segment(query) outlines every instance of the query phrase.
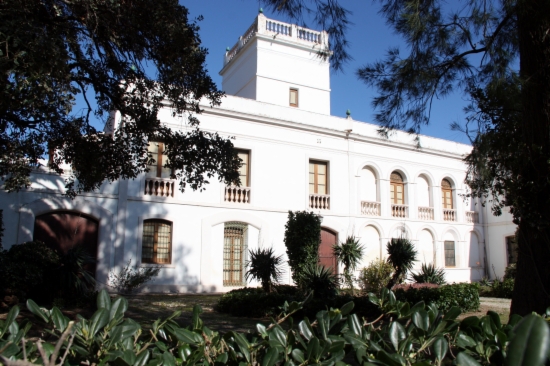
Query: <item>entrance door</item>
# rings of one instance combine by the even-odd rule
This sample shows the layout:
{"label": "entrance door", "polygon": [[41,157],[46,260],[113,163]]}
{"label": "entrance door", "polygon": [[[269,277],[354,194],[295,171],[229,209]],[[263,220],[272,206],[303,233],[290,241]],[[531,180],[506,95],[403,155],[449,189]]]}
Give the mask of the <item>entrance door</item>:
{"label": "entrance door", "polygon": [[[71,249],[78,245],[82,245],[91,257],[97,259],[98,236],[98,222],[94,219],[76,212],[58,211],[36,216],[34,228],[34,240],[43,242],[51,248],[65,254]],[[86,265],[86,269],[95,277],[96,263]]]}
{"label": "entrance door", "polygon": [[334,256],[332,247],[337,243],[337,234],[327,229],[321,228],[321,242],[319,248],[319,261],[322,266],[327,267],[331,267],[334,274],[337,274],[337,262],[335,256]]}

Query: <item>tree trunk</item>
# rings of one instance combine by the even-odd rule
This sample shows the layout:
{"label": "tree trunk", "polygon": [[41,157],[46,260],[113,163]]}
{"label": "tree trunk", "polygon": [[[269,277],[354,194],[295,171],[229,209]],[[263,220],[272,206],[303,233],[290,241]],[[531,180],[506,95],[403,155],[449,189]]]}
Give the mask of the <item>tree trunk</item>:
{"label": "tree trunk", "polygon": [[520,0],[517,4],[517,13],[520,62],[520,74],[522,81],[522,96],[523,114],[521,131],[522,141],[516,152],[526,159],[513,177],[523,184],[512,199],[514,215],[519,222],[517,274],[510,313],[525,315],[533,311],[543,313],[550,304],[550,0]]}

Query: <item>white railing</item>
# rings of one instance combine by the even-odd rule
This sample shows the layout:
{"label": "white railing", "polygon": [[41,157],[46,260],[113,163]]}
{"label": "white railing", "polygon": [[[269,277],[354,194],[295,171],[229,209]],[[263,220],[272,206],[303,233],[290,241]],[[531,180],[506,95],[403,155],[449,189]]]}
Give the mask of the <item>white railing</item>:
{"label": "white railing", "polygon": [[267,19],[266,20],[266,30],[272,32],[283,35],[292,37],[292,26],[289,24],[284,23]]}
{"label": "white railing", "polygon": [[443,209],[443,220],[446,221],[456,221],[456,210],[452,209]]}
{"label": "white railing", "polygon": [[408,205],[406,205],[392,204],[391,207],[392,211],[392,215],[393,217],[404,218],[408,217]]}
{"label": "white railing", "polygon": [[243,203],[246,204],[250,203],[250,199],[251,189],[250,187],[227,186],[225,189],[224,200],[227,202]]}
{"label": "white railing", "polygon": [[479,223],[479,216],[478,212],[474,211],[466,211],[466,221],[469,223]]}
{"label": "white railing", "polygon": [[310,42],[317,43],[321,43],[321,33],[316,31],[314,31],[304,28],[298,28],[297,31],[297,35],[298,39]]}
{"label": "white railing", "polygon": [[309,201],[309,207],[313,209],[329,209],[330,207],[330,195],[312,194],[310,194]]}
{"label": "white railing", "polygon": [[145,178],[145,184],[144,195],[158,196],[163,197],[174,197],[175,183],[173,180],[160,178]]}
{"label": "white railing", "polygon": [[244,46],[254,35],[258,31],[257,22],[257,18],[245,33],[243,36],[240,36],[238,42],[226,53],[224,61],[224,65],[231,61]]}
{"label": "white railing", "polygon": [[362,215],[371,216],[380,216],[380,203],[378,202],[361,201],[361,213]]}
{"label": "white railing", "polygon": [[434,220],[434,211],[433,207],[418,207],[418,219],[423,220]]}

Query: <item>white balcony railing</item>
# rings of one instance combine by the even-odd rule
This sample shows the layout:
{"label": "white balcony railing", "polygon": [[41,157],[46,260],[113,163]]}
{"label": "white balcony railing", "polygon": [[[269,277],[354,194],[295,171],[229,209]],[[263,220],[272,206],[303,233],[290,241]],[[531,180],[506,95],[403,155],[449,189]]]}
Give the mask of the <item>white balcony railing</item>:
{"label": "white balcony railing", "polygon": [[434,208],[432,207],[418,207],[418,219],[423,220],[434,220]]}
{"label": "white balcony railing", "polygon": [[165,197],[174,197],[175,183],[172,179],[156,178],[146,178],[145,181],[144,195],[156,196]]}
{"label": "white balcony railing", "polygon": [[446,221],[456,221],[456,210],[452,209],[443,209],[443,220]]}
{"label": "white balcony railing", "polygon": [[228,186],[225,188],[224,201],[229,202],[248,204],[250,203],[251,188],[249,187]]}
{"label": "white balcony railing", "polygon": [[327,209],[327,211],[330,207],[330,195],[312,194],[310,194],[309,201],[309,207],[313,209]]}
{"label": "white balcony railing", "polygon": [[469,223],[479,223],[479,216],[478,212],[474,211],[466,211],[466,221]]}
{"label": "white balcony railing", "polygon": [[362,215],[371,216],[381,216],[380,203],[378,202],[361,201],[361,213]]}
{"label": "white balcony railing", "polygon": [[391,207],[392,211],[392,215],[393,217],[404,218],[408,217],[408,205],[392,204]]}

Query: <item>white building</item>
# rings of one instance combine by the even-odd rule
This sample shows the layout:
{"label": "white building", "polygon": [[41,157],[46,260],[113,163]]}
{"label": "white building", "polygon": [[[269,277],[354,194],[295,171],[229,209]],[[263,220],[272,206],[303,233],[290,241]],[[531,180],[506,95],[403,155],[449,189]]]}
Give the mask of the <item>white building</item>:
{"label": "white building", "polygon": [[[318,57],[327,34],[268,19],[260,14],[234,47],[225,54],[224,66],[220,73],[223,77],[223,89],[228,95],[219,107],[204,106],[200,128],[235,138],[234,143],[246,164],[241,171],[242,188],[227,187],[213,179],[205,191],[181,193],[160,165],[136,180],[125,180],[103,185],[98,192],[83,194],[73,200],[63,197],[63,178],[43,168],[32,175],[32,187],[17,193],[0,192],[6,230],[3,242],[8,246],[37,238],[68,247],[78,239],[98,252],[96,279],[105,284],[109,270],[120,268],[129,260],[142,266],[160,264],[163,268],[158,277],[143,291],[222,292],[244,284],[243,267],[247,250],[260,246],[273,246],[277,254],[285,254],[284,228],[289,210],[311,210],[322,216],[322,248],[349,235],[356,235],[367,248],[363,263],[385,256],[385,244],[393,237],[407,236],[415,243],[422,262],[432,262],[445,269],[448,282],[466,282],[478,280],[486,274],[494,276],[491,266],[500,277],[509,260],[506,245],[515,228],[508,213],[496,219],[488,209],[464,200],[466,167],[462,159],[471,150],[470,146],[426,136],[420,136],[421,149],[417,149],[411,135],[398,131],[387,139],[379,137],[376,125],[330,115],[329,62]],[[167,109],[161,112],[160,119],[173,129],[187,129],[185,125]],[[162,149],[162,143],[152,143],[152,149]]]}

